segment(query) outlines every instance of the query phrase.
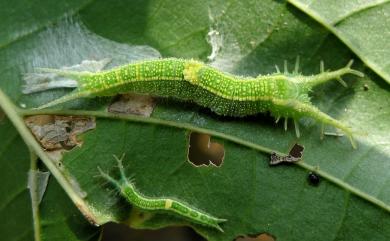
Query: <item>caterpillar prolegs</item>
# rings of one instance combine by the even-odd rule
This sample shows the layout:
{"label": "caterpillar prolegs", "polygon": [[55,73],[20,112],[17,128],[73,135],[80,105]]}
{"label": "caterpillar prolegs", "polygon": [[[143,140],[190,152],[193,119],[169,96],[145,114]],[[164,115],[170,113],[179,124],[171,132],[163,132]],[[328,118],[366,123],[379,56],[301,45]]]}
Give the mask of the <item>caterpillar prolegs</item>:
{"label": "caterpillar prolegs", "polygon": [[157,211],[165,211],[172,212],[185,218],[195,223],[214,228],[222,232],[224,231],[219,225],[219,224],[228,220],[225,219],[217,218],[205,212],[192,207],[189,205],[177,200],[169,198],[155,198],[147,197],[139,192],[136,188],[133,182],[127,178],[124,169],[122,161],[124,154],[120,159],[114,155],[117,162],[120,175],[120,179],[118,180],[115,179],[108,174],[104,172],[99,168],[98,169],[102,177],[108,181],[112,184],[119,190],[121,195],[129,202],[139,208],[144,210]]}
{"label": "caterpillar prolegs", "polygon": [[131,92],[163,97],[171,97],[185,101],[190,101],[209,108],[214,112],[220,115],[241,117],[269,111],[277,120],[285,118],[285,130],[289,118],[293,119],[296,130],[296,136],[300,135],[298,124],[299,119],[303,117],[310,117],[323,124],[331,125],[343,131],[349,138],[353,147],[356,147],[352,137],[352,130],[339,121],[322,112],[311,103],[309,93],[313,87],[335,79],[345,86],[345,82],[340,77],[346,74],[352,74],[362,77],[363,73],[351,68],[352,60],[343,68],[333,71],[325,71],[321,64],[321,71],[318,75],[304,76],[298,73],[298,63],[294,72],[289,74],[286,67],[283,74],[278,69],[276,73],[254,77],[247,77],[237,76],[220,71],[199,61],[170,58],[153,60],[142,61],[121,66],[106,71],[90,72],[83,72],[58,69],[41,69],[41,71],[72,79],[72,87],[77,88],[69,94],[43,105],[37,108],[45,108],[83,97],[108,96]]}

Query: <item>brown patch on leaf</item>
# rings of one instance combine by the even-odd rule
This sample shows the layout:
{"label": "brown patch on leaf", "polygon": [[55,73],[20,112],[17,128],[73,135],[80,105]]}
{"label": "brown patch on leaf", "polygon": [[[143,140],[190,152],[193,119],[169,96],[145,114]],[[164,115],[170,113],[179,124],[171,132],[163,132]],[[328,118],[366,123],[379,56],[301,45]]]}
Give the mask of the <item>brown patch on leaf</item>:
{"label": "brown patch on leaf", "polygon": [[25,120],[26,125],[28,126],[35,137],[40,143],[42,147],[48,151],[51,151],[64,149],[68,150],[83,143],[77,139],[77,135],[78,135],[92,129],[96,128],[96,123],[94,118],[87,117],[71,116],[36,115],[38,116],[28,116]]}
{"label": "brown patch on leaf", "polygon": [[151,115],[155,106],[155,103],[152,97],[144,95],[132,94],[124,94],[126,95],[121,95],[117,100],[110,104],[108,108],[108,112],[124,114],[133,114],[148,117]]}
{"label": "brown patch on leaf", "polygon": [[255,236],[250,235],[246,236],[242,236],[235,239],[235,241],[275,241],[276,239],[275,237],[270,234],[266,233],[262,233],[262,234]]}
{"label": "brown patch on leaf", "polygon": [[188,160],[196,166],[209,165],[211,164],[219,167],[222,163],[224,158],[224,154],[225,154],[223,145],[215,142],[210,142],[210,135],[200,133],[192,132],[190,135],[190,139],[188,151]]}

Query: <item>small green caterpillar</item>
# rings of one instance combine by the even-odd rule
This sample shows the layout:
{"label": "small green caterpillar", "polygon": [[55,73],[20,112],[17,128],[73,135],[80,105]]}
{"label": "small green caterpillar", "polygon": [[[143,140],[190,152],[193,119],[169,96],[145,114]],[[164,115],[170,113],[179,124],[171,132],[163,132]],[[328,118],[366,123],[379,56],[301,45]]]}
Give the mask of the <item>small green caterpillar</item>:
{"label": "small green caterpillar", "polygon": [[120,180],[116,180],[106,173],[99,168],[98,169],[102,177],[114,185],[118,189],[120,190],[121,195],[127,199],[130,203],[141,209],[146,210],[150,210],[171,211],[181,216],[186,218],[191,221],[202,225],[215,228],[223,233],[223,229],[219,225],[219,224],[228,220],[214,217],[207,213],[193,208],[188,205],[181,202],[177,200],[168,198],[155,198],[147,197],[142,194],[137,190],[132,182],[127,179],[125,174],[124,169],[122,162],[123,157],[119,159],[114,154],[114,157],[117,161],[120,174]]}
{"label": "small green caterpillar", "polygon": [[322,123],[341,129],[349,138],[353,147],[357,147],[352,138],[352,130],[339,121],[322,112],[310,102],[309,93],[313,87],[335,78],[345,86],[345,82],[340,77],[346,74],[352,74],[362,77],[362,73],[351,68],[353,61],[349,62],[346,67],[330,72],[325,72],[321,63],[321,74],[306,76],[298,74],[298,60],[293,73],[288,73],[286,65],[284,73],[277,72],[269,75],[260,75],[256,78],[236,76],[231,74],[222,72],[199,61],[172,58],[136,62],[105,71],[94,72],[83,72],[55,69],[41,69],[42,71],[73,79],[76,89],[71,93],[37,108],[45,108],[82,97],[110,96],[122,93],[132,92],[164,97],[172,97],[186,101],[191,101],[208,108],[219,115],[234,116],[240,117],[270,111],[277,121],[282,117],[286,118],[284,125],[286,130],[288,118],[293,118],[297,137],[300,137],[298,120],[303,117],[310,117]]}

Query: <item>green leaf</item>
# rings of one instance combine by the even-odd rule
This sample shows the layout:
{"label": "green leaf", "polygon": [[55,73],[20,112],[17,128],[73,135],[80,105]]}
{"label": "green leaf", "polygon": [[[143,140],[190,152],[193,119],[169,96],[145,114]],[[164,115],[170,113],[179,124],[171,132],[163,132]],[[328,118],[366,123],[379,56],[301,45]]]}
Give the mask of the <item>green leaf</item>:
{"label": "green leaf", "polygon": [[[231,240],[241,235],[253,235],[266,232],[281,240],[314,240],[321,236],[325,240],[389,240],[390,211],[389,158],[390,154],[388,129],[390,128],[389,87],[382,79],[358,62],[354,67],[367,73],[365,78],[347,77],[348,88],[343,88],[337,83],[329,83],[313,91],[313,101],[320,109],[353,127],[357,132],[358,150],[353,150],[347,138],[327,136],[321,141],[319,137],[320,125],[310,122],[301,122],[302,137],[297,140],[291,126],[287,132],[265,114],[240,119],[220,117],[196,105],[169,100],[156,99],[157,103],[151,118],[113,114],[106,111],[110,98],[86,99],[73,102],[53,110],[21,110],[15,107],[1,94],[0,104],[24,140],[40,158],[70,198],[90,221],[99,225],[109,221],[123,222],[138,228],[158,228],[170,225],[189,225],[209,240]],[[96,1],[84,7],[77,16],[56,21],[55,25],[41,31],[32,33],[0,49],[0,87],[16,104],[30,108],[47,102],[64,94],[67,90],[58,90],[28,95],[21,94],[23,82],[21,75],[38,67],[57,67],[73,65],[87,59],[112,58],[111,67],[130,61],[158,56],[196,58],[207,61],[210,56],[212,65],[235,74],[254,75],[275,72],[274,64],[282,66],[285,59],[292,67],[296,56],[300,56],[302,73],[308,74],[318,73],[320,60],[324,60],[326,68],[335,69],[342,67],[354,56],[346,46],[318,23],[285,2],[273,1],[197,2],[187,1]],[[119,175],[113,155],[123,155],[127,175],[133,176],[138,190],[146,195],[154,197],[173,197],[228,221],[222,225],[225,233],[190,223],[177,216],[160,213],[145,213],[135,209],[98,175],[97,166],[115,176]],[[64,153],[63,159],[56,163],[41,148],[23,123],[22,116],[45,113],[54,115],[83,115],[96,117],[96,128],[79,136],[80,145]],[[220,167],[210,166],[197,167],[188,161],[189,136],[191,131],[211,134],[211,141],[224,145],[224,162]],[[305,145],[304,160],[296,165],[269,167],[268,162],[271,151],[286,153],[295,142]],[[318,188],[307,183],[308,171],[315,171],[322,177]],[[53,196],[49,201],[68,207],[69,200]],[[56,219],[51,213],[42,211],[41,216]],[[68,219],[69,227],[77,227],[72,219]],[[67,237],[65,231],[57,231],[57,235]],[[214,37],[213,46],[206,40]],[[0,135],[7,134],[2,128]]]}
{"label": "green leaf", "polygon": [[363,62],[384,79],[390,83],[390,65],[388,60],[390,45],[388,39],[390,39],[390,3],[386,0],[345,1],[325,0],[318,1],[306,0],[287,0],[292,4],[310,16],[328,29],[350,48]]}
{"label": "green leaf", "polygon": [[3,0],[0,3],[0,16],[2,16],[2,20],[0,23],[0,28],[2,33],[0,37],[0,47],[5,48],[12,43],[41,30],[50,24],[54,23],[64,16],[67,15],[72,15],[88,5],[92,1],[88,0],[71,0],[64,2],[54,2],[49,0],[37,1],[16,0],[11,3],[7,1]]}
{"label": "green leaf", "polygon": [[7,237],[8,240],[33,240],[34,236],[32,221],[31,203],[27,186],[27,174],[30,166],[28,150],[11,123],[3,117],[0,120],[0,132],[2,137],[0,141],[0,167],[3,172],[0,180],[2,184],[0,188],[2,195],[0,195],[0,217],[4,220],[8,220],[0,225],[0,233],[2,237]]}

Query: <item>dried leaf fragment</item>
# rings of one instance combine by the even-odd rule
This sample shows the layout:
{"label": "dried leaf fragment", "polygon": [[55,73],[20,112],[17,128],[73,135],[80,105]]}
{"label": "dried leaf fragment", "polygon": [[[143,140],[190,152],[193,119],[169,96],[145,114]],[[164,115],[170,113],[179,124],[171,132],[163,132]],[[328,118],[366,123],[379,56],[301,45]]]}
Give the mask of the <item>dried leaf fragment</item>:
{"label": "dried leaf fragment", "polygon": [[77,135],[78,135],[92,129],[96,128],[96,124],[95,119],[90,117],[70,116],[37,115],[28,117],[25,120],[26,125],[29,127],[35,137],[46,150],[50,151],[62,149],[70,149],[74,147],[82,144],[82,142],[77,139]]}
{"label": "dried leaf fragment", "polygon": [[114,102],[108,107],[108,111],[113,113],[128,114],[133,114],[148,117],[151,115],[155,106],[155,103],[152,97],[150,96],[134,94],[124,94],[126,95],[122,95]]}

